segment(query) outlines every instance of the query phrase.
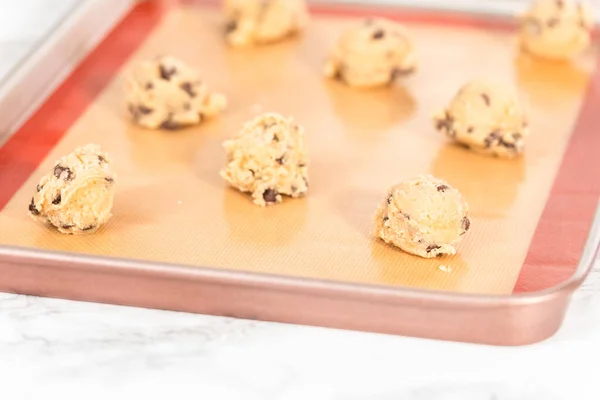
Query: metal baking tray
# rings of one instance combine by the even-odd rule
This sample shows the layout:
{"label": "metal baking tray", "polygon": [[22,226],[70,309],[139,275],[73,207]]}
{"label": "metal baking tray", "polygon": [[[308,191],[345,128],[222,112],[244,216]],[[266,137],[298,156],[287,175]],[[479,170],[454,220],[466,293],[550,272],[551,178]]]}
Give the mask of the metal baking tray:
{"label": "metal baking tray", "polygon": [[[518,9],[495,7],[437,8],[433,2],[375,3],[311,2],[312,21],[305,34],[283,43],[252,49],[229,49],[222,41],[223,18],[215,1],[93,1],[83,2],[0,89],[0,108],[3,116],[0,161],[0,290],[17,293],[395,334],[500,345],[524,345],[549,337],[560,327],[571,296],[592,268],[600,242],[600,226],[598,222],[600,121],[595,112],[600,105],[600,69],[596,68],[598,53],[595,47],[573,63],[546,63],[518,52],[512,18]],[[217,174],[225,159],[220,143],[260,111],[275,111],[292,116],[306,128],[311,160],[309,196],[264,209],[253,205],[247,197],[227,187]],[[431,173],[449,181],[464,194],[471,207],[472,228],[454,256],[423,261],[373,239],[370,232],[375,207],[391,184],[419,173]],[[120,182],[111,221],[94,235],[67,236],[33,222],[27,215],[27,205],[39,178],[64,154],[87,142],[96,142],[112,155]],[[146,131],[130,124],[123,102],[123,73],[141,60],[169,52],[199,68],[211,87],[229,96],[230,108],[222,115],[199,126],[172,133]],[[475,155],[449,143],[432,128],[431,114],[448,101],[462,83],[477,76],[515,84],[528,106],[532,133],[525,158],[505,160]],[[391,88],[355,91],[320,76],[323,59],[343,27],[369,14],[402,20],[412,32],[420,60],[419,72]]]}

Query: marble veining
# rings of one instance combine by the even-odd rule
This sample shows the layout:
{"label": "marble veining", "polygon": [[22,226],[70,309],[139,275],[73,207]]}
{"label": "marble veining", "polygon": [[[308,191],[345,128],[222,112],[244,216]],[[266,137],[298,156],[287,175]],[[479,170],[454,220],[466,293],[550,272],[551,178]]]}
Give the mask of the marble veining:
{"label": "marble veining", "polygon": [[3,387],[22,391],[24,398],[36,398],[47,393],[63,393],[69,398],[69,391],[92,389],[91,398],[112,398],[123,393],[144,393],[144,397],[161,398],[175,385],[174,392],[181,398],[198,398],[191,393],[204,393],[220,399],[425,399],[440,400],[595,399],[600,388],[595,378],[600,370],[595,362],[586,365],[582,361],[600,353],[600,265],[574,296],[572,306],[563,327],[555,337],[536,345],[514,348],[501,348],[262,322],[42,298],[0,293],[0,375]]}

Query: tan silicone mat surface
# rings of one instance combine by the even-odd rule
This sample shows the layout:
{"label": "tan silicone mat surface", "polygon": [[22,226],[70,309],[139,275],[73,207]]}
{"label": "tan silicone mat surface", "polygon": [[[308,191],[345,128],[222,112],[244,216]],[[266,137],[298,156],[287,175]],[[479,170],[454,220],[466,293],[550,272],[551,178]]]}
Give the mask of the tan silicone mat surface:
{"label": "tan silicone mat surface", "polygon": [[[255,49],[232,50],[222,43],[222,19],[217,11],[190,6],[171,10],[120,72],[130,69],[136,62],[160,54],[170,53],[199,68],[212,89],[227,93],[231,105],[225,114],[205,124],[179,132],[156,132],[139,129],[130,124],[124,112],[121,76],[115,78],[51,152],[37,170],[0,213],[0,243],[65,251],[373,284],[397,285],[463,292],[511,293],[572,130],[596,57],[589,53],[577,64],[543,64],[518,54],[512,33],[465,27],[410,24],[421,64],[418,73],[392,88],[356,91],[320,77],[321,63],[341,29],[355,21],[351,18],[315,16],[305,36],[289,42]],[[273,111],[292,116],[306,129],[311,158],[309,195],[304,199],[287,200],[281,205],[265,208],[254,206],[247,196],[228,188],[217,173],[225,161],[221,142],[239,129],[242,123],[262,111]],[[472,227],[454,257],[425,260],[401,252],[371,238],[372,215],[390,185],[420,173],[431,173],[447,180],[463,192],[471,207]],[[67,236],[37,224],[27,216],[27,207],[38,180],[60,156],[87,142],[98,143],[111,153],[118,176],[118,191],[111,221],[93,236]],[[489,78],[516,85],[529,109],[531,130],[526,157],[516,161],[487,158],[448,144],[443,136],[434,131],[429,115],[448,101],[462,83],[473,78]]]}

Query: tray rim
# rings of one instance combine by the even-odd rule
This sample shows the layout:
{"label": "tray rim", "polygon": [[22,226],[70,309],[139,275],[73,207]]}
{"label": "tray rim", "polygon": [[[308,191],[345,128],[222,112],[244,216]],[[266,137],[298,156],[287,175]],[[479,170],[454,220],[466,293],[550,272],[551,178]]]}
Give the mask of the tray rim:
{"label": "tray rim", "polygon": [[[228,285],[236,287],[244,286],[273,291],[286,291],[307,296],[331,296],[335,294],[348,300],[368,297],[379,304],[389,304],[404,305],[408,302],[417,303],[428,302],[427,308],[459,309],[463,311],[482,309],[533,307],[540,308],[557,301],[567,303],[572,292],[579,287],[592,268],[600,252],[600,204],[598,204],[582,255],[572,276],[559,284],[544,290],[503,295],[457,293],[396,286],[374,285],[271,274],[188,265],[153,262],[138,260],[45,250],[15,246],[0,245],[0,271],[7,266],[18,267],[29,266],[86,272],[114,274],[145,274],[151,278],[183,279],[208,284]],[[99,5],[109,8],[110,3],[121,4],[119,12],[100,14],[111,18],[110,22],[104,21],[104,34],[86,37],[88,45],[69,60],[74,68],[104,36],[138,2],[130,0],[126,3],[118,1],[91,0],[69,16],[70,28],[62,30],[62,38],[74,37],[73,32],[96,19]],[[556,326],[536,332],[528,340],[503,343],[499,339],[494,340],[495,344],[522,344],[540,340],[550,335],[559,327],[562,320],[561,315]],[[44,44],[26,62],[31,71],[42,58],[36,53],[49,54],[60,42],[56,40]],[[40,104],[63,80],[70,70],[62,76],[50,81],[40,97]],[[0,282],[0,291],[15,291],[9,282]],[[22,120],[26,120],[35,110],[36,106],[23,111]],[[470,341],[487,343],[488,338],[482,337]],[[5,79],[17,87],[15,79]],[[322,0],[317,4],[333,4]],[[20,74],[21,82],[28,74]],[[54,293],[43,293],[43,295],[52,297]],[[1,97],[0,106],[4,104]]]}
{"label": "tray rim", "polygon": [[[65,79],[80,62],[131,9],[137,0],[87,0],[78,3],[67,12],[65,20],[55,24],[43,41],[37,42],[34,46],[5,77],[0,80],[0,107],[3,117],[0,121],[0,147],[4,144]],[[97,18],[98,14],[105,18]]]}

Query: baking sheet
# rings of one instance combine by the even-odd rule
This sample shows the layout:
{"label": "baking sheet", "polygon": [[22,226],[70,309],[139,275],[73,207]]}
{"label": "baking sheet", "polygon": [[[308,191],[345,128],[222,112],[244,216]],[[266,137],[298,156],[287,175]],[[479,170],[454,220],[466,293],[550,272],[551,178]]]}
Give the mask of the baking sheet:
{"label": "baking sheet", "polygon": [[[380,90],[356,91],[320,77],[321,64],[340,30],[354,21],[344,17],[316,16],[306,34],[297,40],[258,49],[233,50],[224,46],[220,35],[222,22],[218,11],[184,5],[169,12],[115,78],[69,130],[0,214],[0,243],[82,253],[373,284],[396,285],[461,292],[510,293],[515,284],[575,122],[596,56],[590,52],[578,64],[549,66],[518,55],[511,32],[483,30],[477,28],[410,23],[421,61],[421,70],[402,85]],[[293,116],[306,128],[311,157],[309,197],[264,209],[253,206],[247,197],[228,188],[217,174],[224,161],[221,142],[239,129],[242,123],[262,111],[274,111]],[[425,261],[373,240],[370,234],[372,214],[390,184],[423,172],[433,173],[459,187],[471,205],[472,229],[460,246],[458,256]],[[39,177],[54,165],[56,158],[89,141],[99,143],[112,154],[120,181],[112,221],[94,236],[65,236],[31,222],[25,210]],[[144,131],[131,125],[124,115],[121,72],[130,69],[135,63],[161,53],[170,53],[198,67],[213,89],[227,93],[231,103],[229,111],[209,123],[177,133]],[[463,82],[474,77],[493,78],[517,85],[530,110],[532,134],[525,159],[509,161],[482,157],[448,144],[432,127],[429,114],[446,103]],[[440,37],[450,45],[440,47]]]}

